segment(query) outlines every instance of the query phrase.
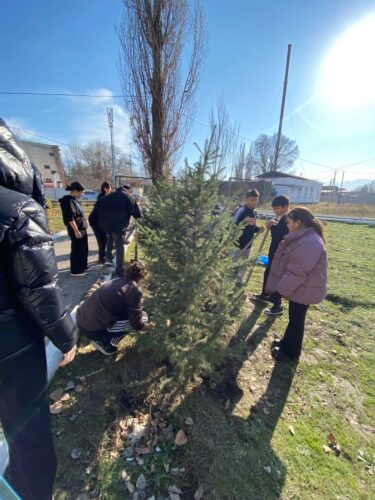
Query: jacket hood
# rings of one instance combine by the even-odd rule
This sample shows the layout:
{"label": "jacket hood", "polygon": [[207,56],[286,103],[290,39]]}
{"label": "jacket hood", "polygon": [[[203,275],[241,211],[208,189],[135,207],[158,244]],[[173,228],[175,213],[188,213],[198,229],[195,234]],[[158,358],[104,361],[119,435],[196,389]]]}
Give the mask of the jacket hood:
{"label": "jacket hood", "polygon": [[30,160],[26,154],[17,142],[5,122],[0,117],[0,186],[13,190],[31,197],[44,207],[44,194],[42,177],[36,166]]}

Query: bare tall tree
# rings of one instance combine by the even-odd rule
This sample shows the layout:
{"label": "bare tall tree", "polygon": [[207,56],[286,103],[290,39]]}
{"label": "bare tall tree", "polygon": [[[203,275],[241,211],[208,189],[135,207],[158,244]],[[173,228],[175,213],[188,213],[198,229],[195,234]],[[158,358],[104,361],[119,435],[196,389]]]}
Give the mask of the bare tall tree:
{"label": "bare tall tree", "polygon": [[241,179],[251,179],[252,173],[252,156],[251,152],[252,152],[251,146],[247,150],[246,144],[243,140],[239,145],[236,156],[235,155],[234,163],[233,167],[234,177]]}
{"label": "bare tall tree", "polygon": [[239,126],[238,122],[231,123],[229,113],[225,105],[223,97],[222,97],[217,100],[216,105],[211,108],[209,119],[211,131],[211,137],[213,148],[217,153],[215,160],[214,169],[217,171],[230,169],[232,165],[233,159],[237,154],[239,143]]}
{"label": "bare tall tree", "polygon": [[[123,91],[126,97],[127,108],[130,113],[134,141],[138,148],[147,172],[154,182],[163,177],[173,168],[177,155],[187,136],[195,111],[195,94],[203,61],[205,28],[202,8],[197,3],[192,13],[188,0],[123,0],[123,19],[118,30],[120,42],[120,69]],[[186,45],[191,45],[191,50],[187,63],[186,75],[183,80],[181,76],[182,56]]]}
{"label": "bare tall tree", "polygon": [[[252,148],[252,159],[255,171],[258,174],[263,174],[274,170],[274,163],[276,143],[276,135],[270,136],[262,133],[254,142]],[[280,144],[280,148],[276,168],[277,171],[285,171],[290,170],[295,162],[299,157],[299,149],[297,143],[282,134]]]}
{"label": "bare tall tree", "polygon": [[[111,178],[111,147],[109,142],[94,140],[83,146],[78,144],[71,144],[65,154],[65,160],[67,173],[69,180],[78,180],[83,183],[86,187],[98,188],[103,181],[109,181]],[[116,148],[117,168],[117,173],[121,175],[134,175],[134,169],[131,164],[129,156],[124,154],[120,148]]]}

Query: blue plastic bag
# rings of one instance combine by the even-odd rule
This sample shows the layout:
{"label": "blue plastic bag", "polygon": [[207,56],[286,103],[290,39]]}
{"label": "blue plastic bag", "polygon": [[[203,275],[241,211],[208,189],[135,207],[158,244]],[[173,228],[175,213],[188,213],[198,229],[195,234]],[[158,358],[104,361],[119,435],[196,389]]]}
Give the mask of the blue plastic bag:
{"label": "blue plastic bag", "polygon": [[264,255],[262,256],[258,256],[257,260],[257,264],[264,266],[267,266],[268,264],[268,260],[269,262],[268,256],[264,256]]}

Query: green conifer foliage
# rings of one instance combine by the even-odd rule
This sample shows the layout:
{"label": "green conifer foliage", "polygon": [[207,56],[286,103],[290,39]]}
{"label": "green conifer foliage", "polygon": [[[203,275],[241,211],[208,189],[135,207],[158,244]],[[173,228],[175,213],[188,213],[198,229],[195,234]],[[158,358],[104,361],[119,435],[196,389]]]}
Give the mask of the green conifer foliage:
{"label": "green conifer foliage", "polygon": [[231,256],[239,229],[232,224],[230,210],[214,211],[218,196],[220,173],[211,169],[215,154],[208,145],[198,161],[192,168],[187,163],[178,181],[158,183],[151,195],[149,211],[142,224],[142,246],[149,264],[151,297],[148,308],[157,327],[143,339],[160,358],[168,358],[172,365],[174,378],[183,383],[193,375],[210,371],[221,359],[227,343],[227,335],[233,326],[238,307],[234,307],[239,294],[234,277],[234,266]]}

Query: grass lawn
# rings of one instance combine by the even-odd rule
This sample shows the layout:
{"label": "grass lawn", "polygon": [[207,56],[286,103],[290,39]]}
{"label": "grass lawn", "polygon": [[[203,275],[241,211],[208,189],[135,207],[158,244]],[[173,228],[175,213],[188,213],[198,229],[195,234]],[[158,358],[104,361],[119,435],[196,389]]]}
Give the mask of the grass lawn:
{"label": "grass lawn", "polygon": [[[56,375],[51,389],[64,388],[69,381],[75,381],[76,387],[62,404],[62,412],[52,417],[59,465],[55,499],[76,499],[83,491],[104,499],[130,498],[126,484],[121,477],[130,476],[133,483],[142,472],[148,481],[148,493],[136,498],[168,498],[167,487],[175,484],[183,490],[182,498],[192,498],[199,485],[203,486],[203,499],[375,499],[375,393],[374,382],[375,266],[375,228],[329,223],[326,227],[330,265],[329,294],[327,300],[309,309],[303,353],[299,364],[274,362],[270,355],[270,346],[274,337],[283,333],[287,317],[267,318],[262,308],[246,302],[237,333],[231,341],[239,346],[238,354],[223,367],[221,382],[204,382],[199,378],[192,382],[185,397],[170,398],[168,405],[154,406],[160,395],[160,381],[168,368],[154,364],[150,353],[139,352],[136,336],[129,336],[122,342],[116,359],[109,360],[96,352],[82,339],[76,361]],[[167,423],[186,431],[189,443],[177,449],[169,441],[159,442],[159,451],[147,455],[140,465],[123,457],[118,432],[119,424],[125,415],[161,411]],[[263,269],[257,267],[249,287],[249,292],[259,292]],[[329,432],[339,447],[337,454],[329,448]],[[76,461],[71,458],[73,448],[81,453]],[[193,418],[193,425],[185,425],[188,417]],[[181,471],[177,477],[170,472],[177,468]]]}

